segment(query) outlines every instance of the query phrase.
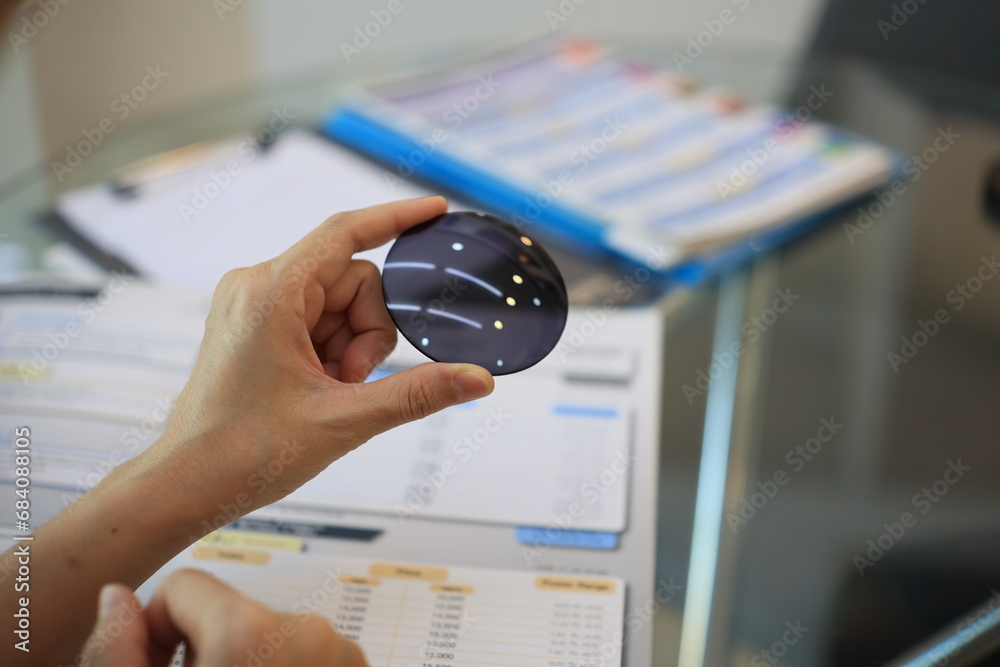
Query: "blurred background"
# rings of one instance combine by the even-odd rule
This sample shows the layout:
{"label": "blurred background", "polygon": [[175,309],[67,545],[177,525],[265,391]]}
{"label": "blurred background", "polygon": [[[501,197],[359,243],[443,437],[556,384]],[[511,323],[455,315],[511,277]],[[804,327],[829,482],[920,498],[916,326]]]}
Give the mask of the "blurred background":
{"label": "blurred background", "polygon": [[[795,108],[820,83],[838,92],[817,116],[873,137],[906,158],[926,150],[946,127],[962,136],[859,240],[845,236],[844,226],[860,219],[853,208],[792,246],[752,266],[737,323],[758,314],[772,290],[789,287],[802,299],[741,362],[725,494],[727,511],[787,464],[786,453],[815,434],[821,418],[836,417],[846,428],[745,530],[723,528],[714,590],[691,590],[662,609],[657,627],[657,664],[768,664],[762,655],[796,619],[812,629],[780,662],[795,665],[879,665],[1000,589],[1000,488],[995,481],[1000,465],[1000,344],[1000,279],[986,284],[916,358],[894,372],[885,356],[940,307],[951,307],[945,296],[1000,250],[1000,39],[1000,6],[982,2],[823,0],[509,0],[505,1],[401,0],[403,10],[368,44],[346,57],[344,47],[387,1],[320,2],[296,0],[131,0],[29,2],[9,23],[0,64],[0,184],[14,183],[27,170],[47,169],[81,133],[107,117],[113,101],[155,67],[169,76],[105,138],[110,143],[170,124],[179,144],[252,126],[264,113],[227,125],[229,103],[265,92],[282,101],[317,79],[344,83],[395,72],[529,36],[592,37],[644,53],[673,68],[672,55],[725,10],[740,7],[738,18],[693,66],[692,73],[760,100]],[[693,559],[694,508],[705,427],[706,398],[686,401],[681,389],[711,362],[724,280],[703,286],[669,315],[664,390],[658,577],[686,584]],[[871,573],[860,576],[851,561],[903,511],[958,458],[973,469]],[[684,652],[682,613],[688,596],[706,594],[713,611],[702,663]],[[175,120],[194,108],[220,111],[217,119],[188,134]],[[15,38],[42,5],[58,8],[42,28]],[[879,25],[903,5],[916,8],[895,30]],[[74,174],[54,190],[78,184]],[[300,123],[314,120],[303,105]]]}
{"label": "blurred background", "polygon": [[[407,65],[505,42],[532,34],[565,36],[596,35],[662,44],[681,43],[706,20],[734,4],[729,0],[660,2],[641,0],[615,3],[597,0],[512,0],[501,3],[478,0],[401,0],[403,9],[362,52],[347,62],[340,43],[353,43],[355,29],[372,19],[370,12],[386,8],[385,0],[321,2],[262,0],[177,0],[172,2],[104,0],[51,2],[58,9],[33,38],[0,51],[0,115],[3,119],[0,181],[29,163],[58,152],[85,127],[92,127],[106,115],[113,100],[140,80],[147,65],[160,65],[171,77],[125,121],[131,126],[198,101],[241,93],[249,87],[272,84],[321,72],[346,80],[405,69]],[[794,58],[807,44],[822,3],[815,0],[757,0],[725,33],[729,46]],[[44,3],[28,2],[8,27],[19,33],[25,16],[33,16]],[[551,21],[549,12],[567,20]]]}

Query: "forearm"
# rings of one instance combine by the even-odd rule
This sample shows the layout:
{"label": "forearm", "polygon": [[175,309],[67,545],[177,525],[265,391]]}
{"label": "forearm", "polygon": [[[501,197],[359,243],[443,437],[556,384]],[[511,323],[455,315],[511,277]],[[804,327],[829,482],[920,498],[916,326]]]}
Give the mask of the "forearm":
{"label": "forearm", "polygon": [[[29,545],[31,570],[30,591],[16,592],[11,578],[0,590],[0,609],[5,609],[0,650],[0,665],[29,665],[77,664],[73,662],[94,623],[99,589],[108,582],[121,582],[134,589],[176,554],[207,531],[205,519],[214,495],[195,482],[185,462],[155,461],[151,452],[119,466],[91,491],[34,533],[33,541],[20,543]],[[29,654],[14,648],[12,610],[18,597],[29,597],[31,641]],[[0,571],[17,572],[17,557],[12,550],[1,556]]]}
{"label": "forearm", "polygon": [[[14,589],[12,581],[0,587],[0,637],[0,664],[71,664],[94,621],[101,585],[117,581],[133,589],[211,527],[283,498],[337,459],[379,433],[456,404],[488,396],[495,383],[484,368],[465,364],[423,364],[372,382],[360,382],[395,345],[395,327],[382,298],[379,272],[372,264],[352,258],[356,253],[379,247],[406,230],[447,211],[445,199],[431,196],[335,215],[275,259],[225,274],[217,288],[197,361],[176,406],[165,436],[145,453],[118,468],[88,494],[40,530],[31,544],[31,654],[20,653],[13,645],[14,597],[30,597]],[[9,552],[0,559],[0,568],[15,569],[17,556]]]}

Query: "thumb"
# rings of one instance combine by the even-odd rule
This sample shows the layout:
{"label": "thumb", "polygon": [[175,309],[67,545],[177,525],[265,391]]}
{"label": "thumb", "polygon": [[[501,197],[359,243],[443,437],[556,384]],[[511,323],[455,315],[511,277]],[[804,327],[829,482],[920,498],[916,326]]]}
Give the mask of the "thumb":
{"label": "thumb", "polygon": [[385,378],[362,385],[363,403],[363,418],[379,433],[402,424],[420,419],[450,406],[484,397],[494,390],[494,380],[488,371],[479,366],[467,364],[426,363],[406,370],[397,372]]}
{"label": "thumb", "polygon": [[148,634],[141,606],[130,589],[122,584],[107,584],[100,590],[98,616],[95,627],[84,648],[84,655],[90,660],[83,663],[96,667],[147,666],[148,662],[147,656]]}

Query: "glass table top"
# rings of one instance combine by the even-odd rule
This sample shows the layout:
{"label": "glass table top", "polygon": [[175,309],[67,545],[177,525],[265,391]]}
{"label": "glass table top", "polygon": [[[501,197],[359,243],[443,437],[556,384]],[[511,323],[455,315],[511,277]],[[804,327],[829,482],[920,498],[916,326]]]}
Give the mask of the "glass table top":
{"label": "glass table top", "polygon": [[[786,63],[762,55],[712,53],[691,64],[690,74],[795,111],[820,87],[830,94],[815,116],[870,136],[899,151],[901,168],[891,185],[833,215],[826,224],[792,244],[708,282],[662,295],[646,290],[633,299],[663,307],[668,323],[663,388],[657,582],[675,592],[656,612],[655,665],[879,665],[938,629],[1000,597],[1000,486],[994,482],[1000,466],[1000,344],[1000,222],[994,202],[1000,189],[1000,94],[994,89],[846,60]],[[298,125],[314,126],[350,83],[322,72],[307,72],[299,79],[264,85],[145,122],[117,135],[60,183],[47,164],[30,165],[0,186],[0,231],[37,254],[56,239],[36,218],[60,191],[98,181],[117,168],[151,154],[203,140],[253,131],[278,106],[293,111]],[[585,261],[552,249],[567,278],[573,303],[601,303],[622,269]],[[632,47],[644,57],[669,63],[669,46]],[[371,67],[401,67],[402,60]]]}

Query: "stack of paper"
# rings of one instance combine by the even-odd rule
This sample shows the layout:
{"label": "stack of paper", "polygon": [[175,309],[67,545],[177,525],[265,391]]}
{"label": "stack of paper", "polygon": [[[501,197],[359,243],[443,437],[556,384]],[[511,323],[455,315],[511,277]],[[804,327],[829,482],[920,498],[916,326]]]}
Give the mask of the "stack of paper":
{"label": "stack of paper", "polygon": [[323,124],[333,138],[381,161],[398,177],[414,174],[454,190],[526,227],[534,225],[574,246],[598,248],[656,268],[671,277],[695,276],[724,266],[789,239],[824,212],[883,183],[891,173],[892,155],[882,147],[813,119],[832,94],[818,87],[801,110],[748,104],[730,92],[701,85],[679,73],[622,59],[589,42],[570,42],[559,44],[530,44],[441,69],[374,83],[359,91],[355,100],[335,110]]}

